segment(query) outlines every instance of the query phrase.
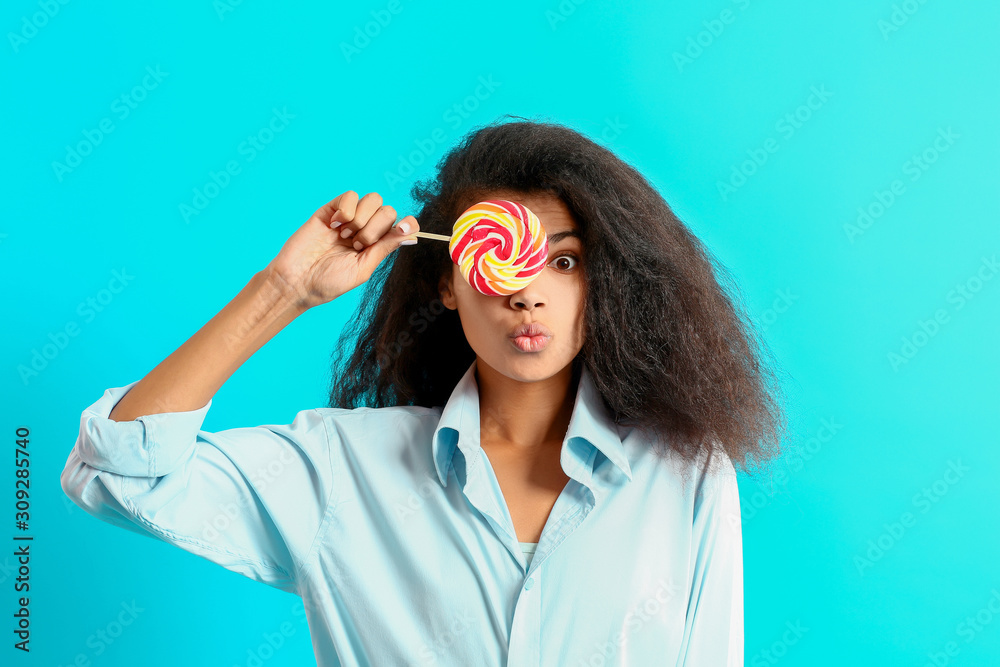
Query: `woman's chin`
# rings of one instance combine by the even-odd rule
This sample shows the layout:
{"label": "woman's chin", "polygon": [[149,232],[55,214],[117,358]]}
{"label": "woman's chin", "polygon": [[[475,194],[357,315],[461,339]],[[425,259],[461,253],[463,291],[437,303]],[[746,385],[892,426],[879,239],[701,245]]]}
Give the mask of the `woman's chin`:
{"label": "woman's chin", "polygon": [[563,359],[554,354],[555,350],[546,349],[531,353],[525,353],[512,346],[509,351],[505,351],[501,359],[496,365],[488,364],[499,373],[511,379],[521,382],[535,382],[545,380],[557,374],[571,364],[573,357]]}

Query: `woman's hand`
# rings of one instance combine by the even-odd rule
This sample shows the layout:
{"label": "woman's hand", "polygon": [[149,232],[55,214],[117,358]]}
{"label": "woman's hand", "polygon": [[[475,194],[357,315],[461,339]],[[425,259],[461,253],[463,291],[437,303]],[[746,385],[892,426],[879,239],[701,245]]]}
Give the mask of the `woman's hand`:
{"label": "woman's hand", "polygon": [[412,234],[420,228],[414,216],[406,216],[393,228],[397,213],[392,207],[383,205],[380,194],[370,192],[359,200],[357,192],[348,190],[317,210],[288,240],[268,266],[268,271],[294,291],[298,305],[304,309],[331,301],[367,280],[382,260],[404,243],[410,245],[418,241]]}

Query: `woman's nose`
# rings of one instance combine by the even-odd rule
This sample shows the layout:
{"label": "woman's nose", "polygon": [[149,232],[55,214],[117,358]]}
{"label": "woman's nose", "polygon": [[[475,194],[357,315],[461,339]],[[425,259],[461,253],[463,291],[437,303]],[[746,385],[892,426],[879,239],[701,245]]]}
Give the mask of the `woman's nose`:
{"label": "woman's nose", "polygon": [[537,307],[544,305],[545,301],[541,291],[537,287],[537,279],[532,283],[510,296],[510,303],[512,308],[523,310],[531,310]]}

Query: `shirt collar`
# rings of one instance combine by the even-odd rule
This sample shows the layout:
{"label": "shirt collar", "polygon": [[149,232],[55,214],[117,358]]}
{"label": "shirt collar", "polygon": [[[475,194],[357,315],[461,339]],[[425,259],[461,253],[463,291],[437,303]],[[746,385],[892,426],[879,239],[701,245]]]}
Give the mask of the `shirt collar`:
{"label": "shirt collar", "polygon": [[[472,453],[480,447],[480,418],[478,385],[475,378],[475,360],[453,390],[443,410],[432,439],[433,460],[441,485],[446,486],[456,448],[459,444],[459,433],[465,434],[462,443],[463,452]],[[579,388],[576,395],[572,414],[563,443],[563,458],[566,454],[567,443],[579,439],[594,447],[622,471],[628,479],[632,479],[631,468],[617,429],[594,383],[588,368],[584,363],[581,372]],[[590,460],[596,464],[596,458],[591,455]]]}

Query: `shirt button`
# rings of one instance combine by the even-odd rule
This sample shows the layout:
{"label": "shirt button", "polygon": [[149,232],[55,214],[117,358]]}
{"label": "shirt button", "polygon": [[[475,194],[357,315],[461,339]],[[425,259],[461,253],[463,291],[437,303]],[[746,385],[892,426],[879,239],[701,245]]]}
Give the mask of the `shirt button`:
{"label": "shirt button", "polygon": [[524,589],[526,590],[530,590],[533,586],[534,585],[534,581],[533,577],[527,579],[524,585]]}

